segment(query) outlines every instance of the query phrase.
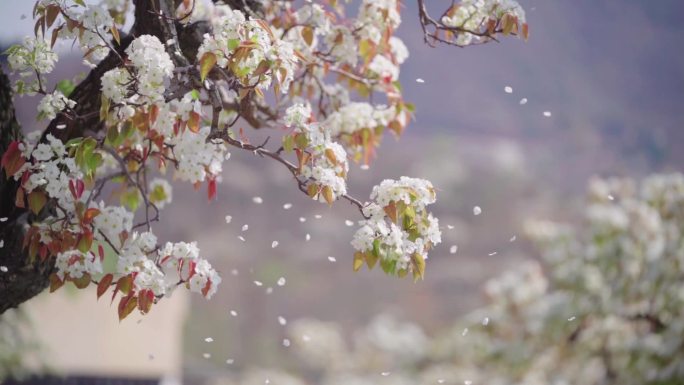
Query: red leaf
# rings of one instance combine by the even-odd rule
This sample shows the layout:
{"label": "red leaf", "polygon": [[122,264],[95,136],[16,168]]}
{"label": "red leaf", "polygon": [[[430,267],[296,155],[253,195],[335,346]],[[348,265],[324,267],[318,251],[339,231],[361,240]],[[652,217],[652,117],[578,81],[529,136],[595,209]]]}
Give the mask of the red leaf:
{"label": "red leaf", "polygon": [[98,254],[101,262],[103,261],[104,257],[104,250],[102,245],[100,244],[98,244]]}
{"label": "red leaf", "polygon": [[208,200],[210,201],[216,197],[217,193],[217,184],[215,179],[209,179],[208,182]]}
{"label": "red leaf", "polygon": [[83,216],[83,224],[87,225],[91,223],[94,218],[95,217],[100,214],[100,210],[96,208],[90,208],[88,209],[87,209]]}
{"label": "red leaf", "polygon": [[137,305],[139,310],[144,314],[148,314],[154,302],[154,295],[153,291],[148,289],[143,291],[139,292],[138,297],[138,301]]}
{"label": "red leaf", "polygon": [[24,189],[20,186],[17,190],[15,198],[15,206],[19,208],[25,208]]}
{"label": "red leaf", "polygon": [[71,180],[69,181],[69,185],[70,193],[71,191],[73,197],[78,200],[81,196],[85,188],[84,182],[81,180]]}
{"label": "red leaf", "polygon": [[99,283],[98,282],[97,293],[97,298],[99,299],[107,290],[110,286],[113,280],[113,275],[110,273],[102,277]]}
{"label": "red leaf", "polygon": [[122,298],[119,303],[118,310],[118,315],[120,321],[127,317],[135,308],[137,305],[137,297],[130,295]]}
{"label": "red leaf", "polygon": [[202,295],[205,297],[207,296],[208,292],[210,289],[212,284],[211,280],[208,279],[206,284],[205,286],[201,291]]}
{"label": "red leaf", "polygon": [[20,150],[18,141],[12,141],[5,152],[2,156],[0,164],[5,171],[6,175],[8,179],[12,176],[22,167],[25,162]]}
{"label": "red leaf", "polygon": [[156,121],[159,114],[159,109],[158,105],[154,104],[150,107],[149,112],[149,118],[150,124],[154,124]]}

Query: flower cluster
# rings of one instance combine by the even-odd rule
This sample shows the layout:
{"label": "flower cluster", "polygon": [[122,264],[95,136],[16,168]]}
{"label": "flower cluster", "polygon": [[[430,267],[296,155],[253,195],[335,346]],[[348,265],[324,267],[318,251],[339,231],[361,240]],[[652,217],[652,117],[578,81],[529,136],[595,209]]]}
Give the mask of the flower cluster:
{"label": "flower cluster", "polygon": [[294,49],[291,43],[277,38],[268,25],[260,20],[247,20],[241,11],[228,9],[223,16],[213,21],[214,31],[212,35],[205,35],[204,40],[198,51],[197,56],[200,60],[200,66],[211,66],[215,64],[224,69],[228,69],[235,74],[243,86],[256,87],[262,89],[270,87],[272,80],[276,78],[281,92],[286,93],[293,78],[296,64],[298,60],[294,53]]}
{"label": "flower cluster", "polygon": [[[221,279],[208,262],[200,258],[197,246],[184,247],[182,243],[159,249],[156,236],[150,232],[138,233],[134,224],[134,213],[123,206],[111,205],[98,199],[101,187],[91,188],[98,166],[103,163],[103,156],[96,141],[91,139],[79,139],[65,144],[51,134],[47,134],[44,142],[33,144],[29,142],[12,142],[2,159],[2,167],[7,175],[21,182],[16,200],[19,207],[26,206],[36,215],[24,241],[32,258],[40,257],[42,261],[52,256],[55,260],[56,272],[51,278],[51,291],[56,290],[66,282],[72,282],[79,288],[84,288],[94,281],[98,281],[98,297],[116,283],[113,296],[122,293],[119,304],[119,317],[123,318],[136,308],[145,314],[157,300],[182,284],[208,298],[215,293]],[[159,207],[171,201],[171,185],[163,179],[156,178],[151,181],[147,194],[150,201]],[[102,262],[105,257],[105,247],[115,253],[117,269],[113,272],[104,272]],[[173,265],[186,267],[185,273],[168,269]],[[179,145],[181,153],[185,150]]]}
{"label": "flower cluster", "polygon": [[399,2],[396,0],[382,0],[378,1],[372,0],[364,0],[360,6],[356,22],[356,26],[360,31],[361,36],[365,39],[367,39],[375,44],[379,44],[385,34],[390,33],[400,25],[401,21],[401,16],[399,12]]}
{"label": "flower cluster", "polygon": [[[353,102],[343,106],[328,116],[323,125],[329,130],[332,137],[338,138],[350,151],[356,160],[363,158],[364,162],[368,163],[371,154],[369,150],[378,144],[385,127],[398,128],[406,125],[408,118],[408,111],[398,112],[396,106],[376,106],[363,102]],[[400,134],[401,128],[394,132]]]}
{"label": "flower cluster", "polygon": [[[12,46],[4,53],[8,55],[8,63],[11,70],[19,73],[22,78],[15,83],[14,90],[17,94],[21,95],[25,94],[32,95],[43,90],[41,85],[46,83],[43,75],[51,73],[58,59],[57,54],[53,52],[46,41],[41,37],[32,38],[27,36],[21,45],[16,45]],[[36,76],[36,78],[27,83],[24,78]]]}
{"label": "flower cluster", "polygon": [[199,183],[204,181],[208,178],[212,180],[219,177],[222,170],[222,164],[227,155],[227,149],[224,143],[213,143],[206,140],[210,132],[210,127],[202,127],[199,131],[195,133],[190,130],[186,130],[177,136],[169,138],[167,143],[173,146],[175,156],[178,161],[178,166],[175,170],[174,175],[177,179],[188,181],[192,183]]}
{"label": "flower cluster", "polygon": [[354,257],[354,269],[359,270],[365,262],[371,269],[379,259],[382,269],[388,274],[404,276],[411,272],[416,280],[424,276],[425,261],[432,246],[441,242],[441,234],[437,218],[427,211],[427,206],[435,202],[436,194],[430,182],[421,179],[402,177],[398,180],[385,180],[379,185],[374,187],[371,196],[372,202],[364,207],[364,213],[369,219],[360,222],[361,226],[354,235],[352,245],[357,251]]}
{"label": "flower cluster", "polygon": [[495,33],[500,27],[504,33],[518,33],[518,25],[522,25],[521,29],[526,29],[525,18],[525,13],[523,9],[516,0],[463,0],[450,8],[444,15],[441,21],[446,26],[461,29],[463,32],[458,34],[455,41],[457,45],[465,46],[471,44],[480,42],[483,38],[480,34],[483,30],[489,33]]}
{"label": "flower cluster", "polygon": [[331,140],[330,133],[326,126],[311,122],[311,106],[300,104],[296,104],[288,108],[285,115],[285,124],[293,128],[293,133],[284,138],[284,147],[290,151],[295,146],[300,164],[300,172],[305,178],[313,180],[308,186],[308,193],[312,198],[329,203],[329,204],[346,194],[346,179],[349,168],[346,151],[340,144]]}
{"label": "flower cluster", "polygon": [[94,276],[103,272],[102,268],[101,259],[92,252],[84,253],[78,250],[70,250],[65,252],[60,253],[57,255],[55,265],[57,269],[57,276],[62,280],[80,280],[85,278],[88,282]]}
{"label": "flower cluster", "polygon": [[149,199],[157,208],[161,209],[166,205],[172,203],[172,187],[170,183],[166,180],[161,178],[156,178],[149,182]]}
{"label": "flower cluster", "polygon": [[190,243],[180,242],[178,243],[168,243],[158,252],[161,266],[167,281],[172,284],[176,284],[179,282],[187,282],[187,285],[191,291],[200,293],[208,299],[216,292],[217,288],[221,281],[221,277],[218,274],[207,261],[199,258],[199,250],[195,242]]}
{"label": "flower cluster", "polygon": [[66,108],[73,108],[76,104],[76,102],[67,98],[61,91],[57,90],[50,94],[46,94],[41,100],[38,106],[39,118],[46,118],[51,120],[55,118],[58,113]]}
{"label": "flower cluster", "polygon": [[164,47],[157,37],[149,35],[143,35],[135,39],[126,50],[132,68],[115,68],[105,73],[102,78],[102,93],[114,103],[119,104],[126,103],[147,104],[162,101],[165,89],[165,83],[172,74],[174,69],[174,65]]}

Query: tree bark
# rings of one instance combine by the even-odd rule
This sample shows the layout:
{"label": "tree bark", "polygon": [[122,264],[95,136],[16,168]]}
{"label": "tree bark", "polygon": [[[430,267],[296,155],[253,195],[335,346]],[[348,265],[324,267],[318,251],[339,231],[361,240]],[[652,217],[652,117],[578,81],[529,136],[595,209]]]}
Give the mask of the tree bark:
{"label": "tree bark", "polygon": [[[12,178],[7,178],[3,171],[0,177],[0,216],[3,220],[0,224],[0,239],[4,244],[0,251],[0,265],[4,271],[0,271],[0,314],[4,313],[7,309],[15,307],[36,295],[46,288],[49,283],[48,277],[52,271],[54,263],[52,260],[42,263],[38,260],[33,262],[29,261],[22,246],[23,238],[30,215],[26,209],[17,208],[14,203],[17,189],[19,184]],[[22,138],[21,129],[16,120],[12,99],[11,83],[0,67],[0,151],[3,155],[11,142]]]}

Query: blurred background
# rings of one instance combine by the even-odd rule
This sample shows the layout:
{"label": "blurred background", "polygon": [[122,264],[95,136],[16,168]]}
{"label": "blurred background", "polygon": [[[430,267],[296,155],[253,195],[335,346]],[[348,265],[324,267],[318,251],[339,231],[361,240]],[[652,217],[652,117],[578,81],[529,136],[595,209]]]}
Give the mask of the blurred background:
{"label": "blurred background", "polygon": [[[30,345],[42,346],[27,353],[29,366],[73,375],[163,379],[172,384],[267,383],[269,374],[258,369],[284,370],[315,382],[315,376],[283,340],[291,337],[293,323],[309,339],[316,340],[316,325],[297,320],[314,319],[336,324],[344,344],[351,344],[379,322],[410,322],[421,329],[407,333],[419,339],[432,336],[483,302],[482,283],[536,254],[521,234],[523,222],[531,217],[574,222],[579,220],[586,183],[592,175],[640,177],[649,173],[682,170],[684,137],[684,54],[680,47],[684,37],[684,4],[680,0],[564,1],[519,0],[527,12],[532,35],[527,43],[515,39],[464,49],[424,45],[414,2],[406,1],[400,35],[412,55],[402,67],[401,79],[406,99],[416,104],[417,116],[400,140],[387,136],[369,170],[351,166],[349,192],[364,200],[378,181],[404,175],[429,179],[438,189],[438,201],[432,209],[443,227],[443,243],[429,255],[426,279],[418,283],[386,277],[379,271],[352,273],[350,240],[355,229],[344,223],[360,219],[354,208],[340,201],[331,208],[306,199],[278,165],[238,151],[225,164],[217,200],[207,203],[205,195],[182,183],[174,186],[174,204],[167,208],[155,229],[161,240],[197,240],[203,253],[224,276],[218,294],[209,301],[177,292],[172,301],[162,301],[148,317],[130,317],[120,324],[107,301],[94,302],[94,293],[62,292],[30,301],[22,312],[33,320]],[[5,47],[32,33],[31,10],[34,1],[1,0],[0,44]],[[52,79],[72,77],[87,70],[76,53],[62,56]],[[36,98],[16,99],[19,120],[27,132],[39,128],[34,121]],[[473,206],[481,206],[482,215],[473,216]],[[253,196],[263,197],[263,204],[253,203]],[[284,286],[276,284],[280,276],[287,280]]]}

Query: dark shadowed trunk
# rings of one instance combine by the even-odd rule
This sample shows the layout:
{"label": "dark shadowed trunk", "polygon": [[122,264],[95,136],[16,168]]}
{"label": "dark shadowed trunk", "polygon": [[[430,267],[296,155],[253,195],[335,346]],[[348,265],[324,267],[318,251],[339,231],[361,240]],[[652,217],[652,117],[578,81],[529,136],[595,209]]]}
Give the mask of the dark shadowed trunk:
{"label": "dark shadowed trunk", "polygon": [[[0,296],[0,314],[10,308],[15,307],[36,295],[46,288],[49,282],[48,278],[53,268],[52,260],[44,263],[38,262],[30,263],[22,246],[23,236],[29,219],[27,210],[18,208],[14,204],[18,182],[7,178],[3,171],[0,177],[0,230],[0,240],[5,244],[0,250]],[[15,118],[10,81],[0,67],[0,153],[4,154],[11,142],[22,138],[20,127]]]}

